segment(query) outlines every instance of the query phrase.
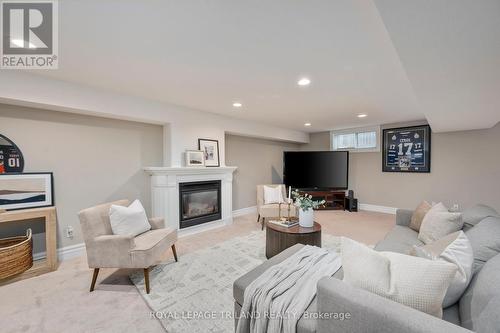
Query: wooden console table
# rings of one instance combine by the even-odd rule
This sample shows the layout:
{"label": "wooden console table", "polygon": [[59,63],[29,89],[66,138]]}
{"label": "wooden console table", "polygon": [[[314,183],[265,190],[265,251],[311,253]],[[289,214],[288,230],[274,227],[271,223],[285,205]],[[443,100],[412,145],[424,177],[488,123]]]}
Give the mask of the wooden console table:
{"label": "wooden console table", "polygon": [[313,200],[325,200],[325,205],[316,209],[321,210],[345,210],[345,191],[325,190],[299,190],[299,193],[304,194],[306,193],[312,195]]}
{"label": "wooden console table", "polygon": [[[6,279],[0,280],[0,286],[5,284],[24,279],[40,275],[57,269],[58,261],[56,247],[56,211],[55,207],[45,207],[41,208],[37,208],[9,211],[0,214],[0,223],[11,222],[43,218],[45,224],[46,244],[46,259],[34,261],[32,267],[23,273]],[[37,222],[41,220],[36,220]]]}

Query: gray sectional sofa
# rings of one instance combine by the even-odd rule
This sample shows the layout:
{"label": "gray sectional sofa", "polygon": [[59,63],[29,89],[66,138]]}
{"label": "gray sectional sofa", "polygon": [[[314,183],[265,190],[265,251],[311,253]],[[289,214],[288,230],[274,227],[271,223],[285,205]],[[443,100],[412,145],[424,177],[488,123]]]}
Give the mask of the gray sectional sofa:
{"label": "gray sectional sofa", "polygon": [[[464,231],[472,244],[474,252],[474,276],[469,286],[459,301],[454,305],[444,309],[443,320],[363,290],[352,287],[342,281],[343,273],[341,268],[333,277],[320,280],[317,287],[317,296],[306,311],[310,313],[350,313],[351,319],[315,319],[311,316],[301,318],[297,325],[297,333],[321,332],[416,332],[470,332],[470,330],[482,333],[500,332],[500,215],[492,208],[482,205],[478,205],[463,212],[464,223]],[[374,248],[379,251],[389,251],[405,253],[414,245],[423,245],[417,238],[418,233],[408,227],[412,212],[407,210],[397,210],[396,224],[389,234]],[[235,281],[234,288],[235,311],[239,313],[243,299],[244,290],[250,283],[268,268],[282,261],[300,249],[303,245],[298,244],[277,255]]]}

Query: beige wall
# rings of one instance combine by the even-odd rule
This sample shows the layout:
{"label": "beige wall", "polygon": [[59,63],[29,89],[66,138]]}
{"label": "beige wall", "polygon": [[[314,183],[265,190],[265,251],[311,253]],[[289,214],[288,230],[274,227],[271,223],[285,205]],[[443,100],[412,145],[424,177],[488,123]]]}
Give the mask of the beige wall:
{"label": "beige wall", "polygon": [[313,151],[320,151],[329,150],[330,148],[330,132],[319,132],[317,133],[311,133],[310,136],[310,142],[307,144],[303,144],[300,146],[300,150]]}
{"label": "beige wall", "polygon": [[282,183],[283,151],[296,150],[300,149],[298,144],[273,141],[230,135],[226,135],[225,139],[226,153],[226,164],[230,166],[236,166],[239,168],[234,172],[233,189],[233,210],[255,206],[256,204],[256,185],[263,184]]}
{"label": "beige wall", "polygon": [[[25,159],[25,172],[53,171],[54,175],[55,198],[58,220],[58,248],[80,243],[82,239],[77,213],[81,209],[100,203],[123,198],[139,198],[148,211],[150,206],[150,194],[148,178],[140,168],[146,166],[161,166],[163,157],[163,126],[153,125],[49,111],[10,106],[0,104],[0,133],[14,141],[22,151]],[[20,230],[30,224],[19,226],[0,226],[0,237],[15,233],[24,233]],[[43,248],[43,228],[35,228],[35,250]],[[74,226],[74,238],[70,239],[65,237],[65,226]]]}
{"label": "beige wall", "polygon": [[[433,201],[442,201],[449,206],[457,202],[462,209],[477,203],[483,203],[494,207],[500,211],[500,124],[497,124],[493,129],[442,133],[433,133],[431,147],[431,174],[387,173],[382,173],[382,153],[352,153],[350,159],[349,187],[354,190],[356,196],[361,203],[402,208],[415,208],[422,199]],[[312,134],[311,141],[326,137],[325,132]],[[329,142],[323,141],[323,150],[329,150]],[[303,145],[302,149],[307,149],[307,145]]]}

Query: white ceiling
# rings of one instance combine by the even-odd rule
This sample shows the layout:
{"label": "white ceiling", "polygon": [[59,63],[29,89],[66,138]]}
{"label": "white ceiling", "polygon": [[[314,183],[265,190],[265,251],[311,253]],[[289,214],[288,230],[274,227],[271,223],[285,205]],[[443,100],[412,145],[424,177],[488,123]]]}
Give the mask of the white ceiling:
{"label": "white ceiling", "polygon": [[[494,95],[500,84],[499,25],[498,1],[462,1],[341,0],[309,1],[276,0],[272,1],[215,0],[211,1],[140,1],[66,0],[59,2],[60,59],[58,71],[35,71],[40,75],[202,110],[294,129],[311,131],[422,119],[427,118],[435,130],[452,130],[493,126],[499,119],[500,99]],[[296,82],[303,75],[312,79],[311,87],[297,87]],[[243,108],[235,111],[232,106],[233,101],[243,102]],[[368,118],[358,119],[357,113],[368,113]],[[311,122],[313,126],[304,129],[304,122]],[[466,16],[470,9],[475,14],[470,18]],[[470,122],[484,116],[485,121]],[[447,17],[450,12],[458,16]],[[473,21],[481,26],[472,26]]]}

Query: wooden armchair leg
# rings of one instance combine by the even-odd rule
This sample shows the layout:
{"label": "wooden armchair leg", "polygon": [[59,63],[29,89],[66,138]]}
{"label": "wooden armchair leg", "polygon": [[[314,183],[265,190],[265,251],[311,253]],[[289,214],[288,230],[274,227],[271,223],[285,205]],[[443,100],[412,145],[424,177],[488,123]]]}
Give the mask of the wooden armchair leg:
{"label": "wooden armchair leg", "polygon": [[258,214],[257,223],[260,222],[260,214]]}
{"label": "wooden armchair leg", "polygon": [[150,293],[150,289],[149,274],[149,268],[144,268],[144,272],[145,284],[146,293],[148,294]]}
{"label": "wooden armchair leg", "polygon": [[265,219],[263,216],[261,226],[261,230],[265,229],[264,228],[265,223]]}
{"label": "wooden armchair leg", "polygon": [[171,246],[176,263],[177,261],[178,263],[178,259],[176,251],[175,244]]}
{"label": "wooden armchair leg", "polygon": [[98,276],[99,270],[99,268],[95,268],[93,274],[92,280],[90,288],[90,292],[92,292],[94,289],[96,281]]}

